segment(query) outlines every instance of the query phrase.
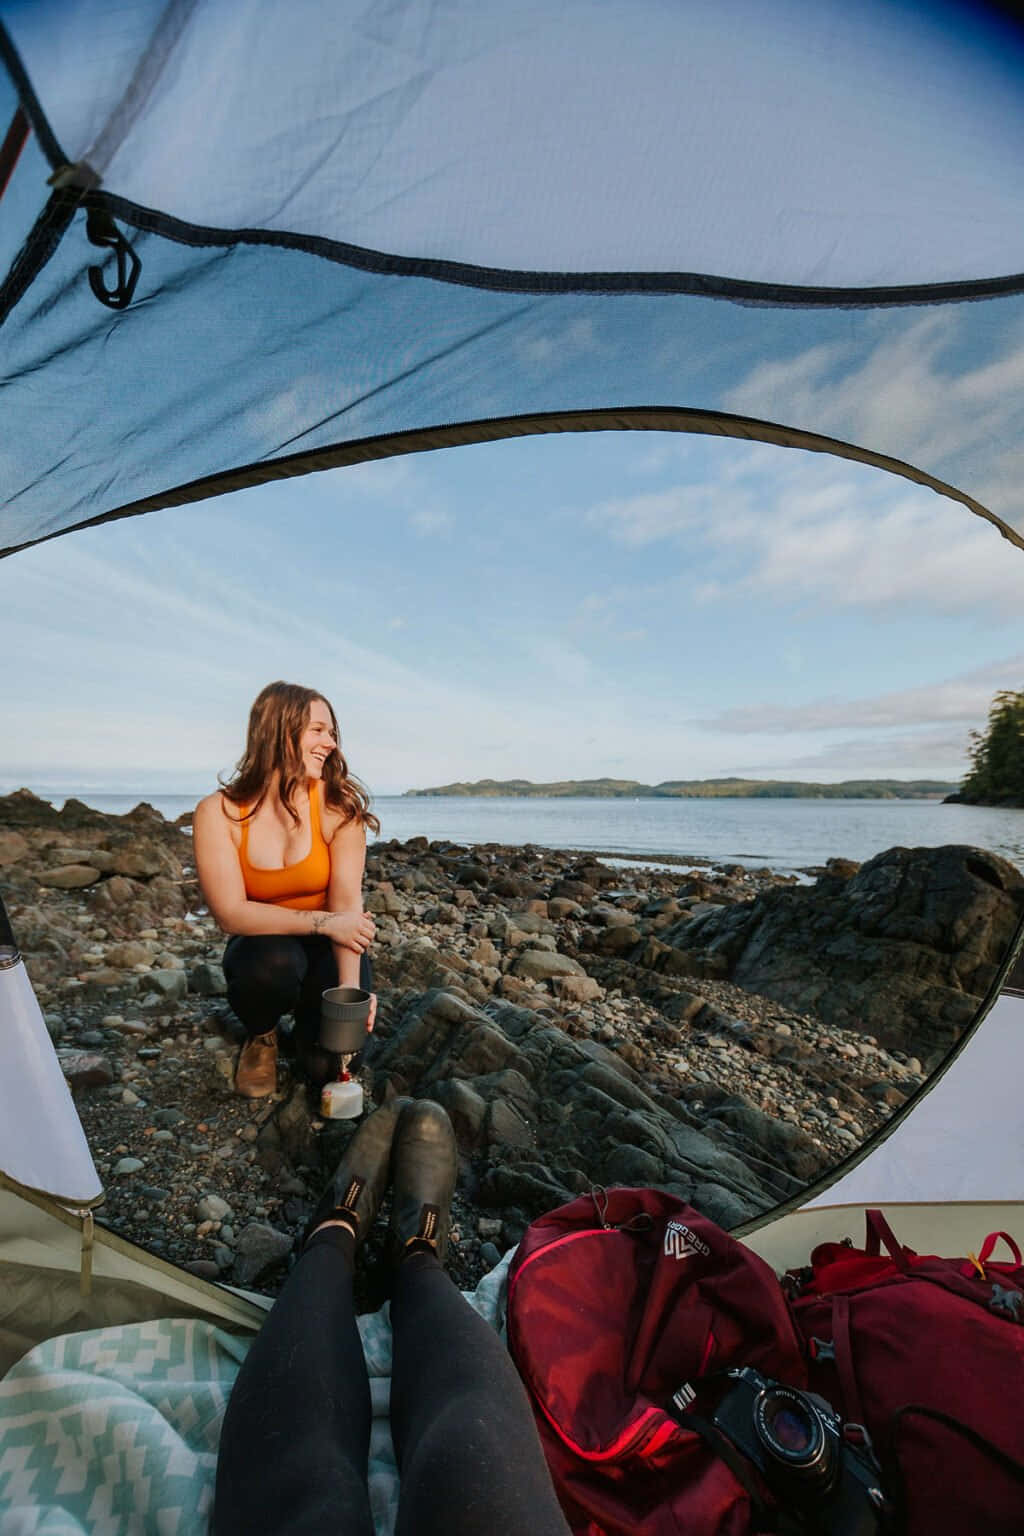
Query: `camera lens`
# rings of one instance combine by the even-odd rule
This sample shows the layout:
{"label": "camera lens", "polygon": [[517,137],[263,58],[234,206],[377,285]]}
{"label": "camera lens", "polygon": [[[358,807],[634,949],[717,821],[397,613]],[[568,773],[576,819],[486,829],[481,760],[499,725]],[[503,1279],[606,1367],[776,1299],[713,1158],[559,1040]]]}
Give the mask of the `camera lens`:
{"label": "camera lens", "polygon": [[838,1467],[836,1451],[825,1431],[820,1416],[803,1394],[793,1389],[776,1386],[762,1390],[755,1405],[754,1418],[755,1431],[763,1447],[786,1480],[802,1484],[806,1492],[823,1492],[833,1483]]}
{"label": "camera lens", "polygon": [[789,1402],[776,1400],[766,1404],[765,1429],[772,1442],[788,1456],[803,1459],[814,1450],[816,1424],[812,1423],[807,1413]]}

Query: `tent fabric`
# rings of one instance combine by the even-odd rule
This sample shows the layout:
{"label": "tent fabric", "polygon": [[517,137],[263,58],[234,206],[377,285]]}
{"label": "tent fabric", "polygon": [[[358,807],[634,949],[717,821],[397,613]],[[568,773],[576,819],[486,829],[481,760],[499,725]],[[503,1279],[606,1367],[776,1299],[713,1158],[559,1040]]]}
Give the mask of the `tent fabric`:
{"label": "tent fabric", "polygon": [[1024,1126],[1020,1086],[1011,1064],[1019,1061],[1024,1033],[1024,999],[1002,995],[947,1071],[912,1110],[861,1162],[808,1203],[812,1206],[854,1204],[869,1206],[884,1204],[898,1190],[900,1200],[924,1204],[975,1200],[982,1191],[985,1199],[1024,1204]]}
{"label": "tent fabric", "polygon": [[117,195],[196,225],[312,235],[402,257],[537,273],[692,272],[749,282],[820,288],[879,288],[1000,278],[1023,271],[1018,217],[1024,105],[1015,76],[1024,54],[1014,29],[978,6],[863,0],[857,7],[792,0],[724,0],[720,5],[521,0],[516,6],[468,0],[441,9],[418,0],[383,8],[318,0],[255,0],[227,8],[213,0],[144,0],[126,8],[101,0],[25,0],[4,6],[11,34],[67,160],[87,163]]}
{"label": "tent fabric", "polygon": [[56,1056],[26,970],[21,958],[6,964],[0,956],[0,1034],[2,1038],[3,1070],[0,1074],[0,1173],[23,1187],[44,1193],[70,1206],[83,1207],[99,1201],[103,1190],[67,1083]]}
{"label": "tent fabric", "polygon": [[[271,1303],[268,1298],[209,1283],[147,1252],[96,1224],[90,1227],[92,1247],[84,1251],[88,1213],[63,1208],[59,1203],[13,1187],[0,1176],[0,1374],[36,1343],[63,1333],[161,1317],[200,1316],[234,1332],[256,1332]],[[36,1137],[44,1139],[48,1129],[42,1119]],[[89,1275],[83,1274],[83,1257],[88,1259]]]}
{"label": "tent fabric", "polygon": [[[1019,1242],[1024,1236],[1024,1203],[977,1200],[958,1202],[919,1203],[901,1201],[895,1193],[880,1205],[901,1243],[918,1253],[954,1257],[977,1253],[990,1232],[1007,1232]],[[814,1249],[820,1244],[848,1241],[862,1248],[866,1234],[866,1209],[873,1208],[854,1202],[806,1206],[774,1217],[755,1230],[734,1233],[778,1273],[806,1266]],[[994,1257],[1004,1256],[1002,1248]]]}
{"label": "tent fabric", "polygon": [[[0,1381],[0,1439],[6,1448],[0,1463],[0,1536],[18,1536],[26,1530],[44,1529],[56,1536],[136,1529],[200,1534],[208,1531],[220,1434],[227,1400],[249,1343],[200,1318],[164,1317],[48,1338],[21,1358]],[[392,1337],[388,1303],[378,1311],[359,1317],[358,1324],[370,1382],[372,1417],[368,1467],[370,1503],[378,1536],[392,1536],[398,1511],[399,1479],[389,1420]],[[466,1298],[490,1325],[501,1328],[510,1252]]]}
{"label": "tent fabric", "polygon": [[[360,459],[528,431],[675,426],[848,453],[954,494],[1024,548],[1024,63],[1020,26],[997,6],[794,0],[596,0],[368,4],[258,0],[0,0],[0,386],[0,556],[87,524]],[[52,1047],[25,996],[4,983],[0,1019],[47,1114],[23,1130],[17,1104],[0,1104],[0,1259],[11,1273],[53,1277],[38,1289],[43,1313],[81,1266],[79,1218],[20,1197],[5,1180],[85,1205],[96,1173],[76,1137]],[[259,1310],[96,1233],[93,1293],[131,1311],[137,1284],[159,1312],[175,1300],[252,1327]],[[913,1156],[916,1198],[947,1200],[952,1162],[893,1139],[888,1161],[849,1173],[851,1198],[900,1199]],[[971,1198],[1018,1199],[1002,1161],[1019,1155],[1015,1117],[993,1128],[991,1168],[983,1172],[968,1138]],[[995,1015],[994,1057],[960,1054],[943,1083],[966,1083],[964,1062],[1003,1077],[1005,1013]],[[780,1218],[788,1224],[834,1221],[832,1207]],[[51,1120],[65,1138],[52,1164]],[[933,1226],[947,1206],[919,1205]]]}
{"label": "tent fabric", "polygon": [[[558,8],[480,0],[439,10],[420,0],[380,7],[137,0],[1,0],[0,132],[22,106],[34,125],[3,198],[0,363],[7,429],[0,447],[0,553],[90,522],[392,450],[396,437],[444,429],[498,436],[545,415],[659,407],[705,413],[746,437],[786,429],[911,467],[1024,538],[1024,167],[1024,56],[1019,28],[994,8],[731,0],[721,6],[576,0]],[[142,264],[130,303],[111,310],[95,292],[114,289],[119,241],[122,265]]]}

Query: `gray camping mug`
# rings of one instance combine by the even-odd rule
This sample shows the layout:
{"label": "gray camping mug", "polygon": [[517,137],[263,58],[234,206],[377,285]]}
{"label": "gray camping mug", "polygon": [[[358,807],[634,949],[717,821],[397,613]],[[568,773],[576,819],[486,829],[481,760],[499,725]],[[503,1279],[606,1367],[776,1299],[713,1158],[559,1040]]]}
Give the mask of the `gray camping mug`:
{"label": "gray camping mug", "polygon": [[370,993],[359,988],[340,986],[323,991],[321,1005],[320,1044],[327,1050],[342,1054],[353,1054],[365,1046],[371,999]]}

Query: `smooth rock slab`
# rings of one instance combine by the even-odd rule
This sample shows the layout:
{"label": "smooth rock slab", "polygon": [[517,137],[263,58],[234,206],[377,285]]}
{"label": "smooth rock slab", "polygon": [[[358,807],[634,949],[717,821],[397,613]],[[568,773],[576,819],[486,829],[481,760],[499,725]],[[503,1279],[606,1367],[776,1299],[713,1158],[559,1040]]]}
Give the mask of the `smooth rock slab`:
{"label": "smooth rock slab", "polygon": [[487,1138],[490,1143],[500,1143],[520,1147],[532,1147],[535,1143],[535,1134],[531,1126],[513,1106],[499,1099],[491,1103],[487,1120]]}
{"label": "smooth rock slab", "polygon": [[52,1012],[46,1012],[44,1016],[44,1022],[51,1039],[56,1042],[62,1038],[66,1031],[66,1026],[62,1015]]}
{"label": "smooth rock slab", "polygon": [[60,1063],[65,1077],[73,1090],[90,1087],[109,1085],[113,1080],[113,1070],[110,1060],[102,1055],[84,1052],[73,1052],[61,1056]]}
{"label": "smooth rock slab", "polygon": [[160,969],[147,972],[146,983],[153,993],[157,994],[158,1002],[180,1001],[185,998],[188,988],[187,976],[183,970],[171,969]]}
{"label": "smooth rock slab", "polygon": [[37,876],[38,883],[45,887],[68,890],[83,888],[96,883],[100,878],[100,871],[91,865],[72,864],[43,872]]}
{"label": "smooth rock slab", "polygon": [[233,1274],[234,1281],[241,1285],[250,1285],[266,1272],[282,1262],[291,1251],[293,1244],[292,1236],[263,1223],[250,1223],[238,1236]]}
{"label": "smooth rock slab", "polygon": [[560,953],[536,949],[529,949],[517,956],[512,968],[513,975],[530,980],[541,981],[560,976],[582,976],[586,974],[583,967],[569,957]]}
{"label": "smooth rock slab", "polygon": [[195,1207],[195,1214],[198,1221],[225,1221],[233,1217],[234,1213],[229,1203],[214,1193],[203,1197],[198,1200]]}
{"label": "smooth rock slab", "polygon": [[209,997],[226,995],[227,985],[222,965],[214,962],[199,962],[189,974],[188,983],[190,990],[201,996]]}
{"label": "smooth rock slab", "polygon": [[149,878],[166,870],[166,862],[159,849],[147,843],[137,843],[133,847],[119,850],[114,857],[113,866],[115,873],[123,877]]}
{"label": "smooth rock slab", "polygon": [[586,975],[561,975],[553,978],[554,993],[563,1001],[580,1004],[601,999],[604,994],[602,987],[595,979]]}
{"label": "smooth rock slab", "polygon": [[9,829],[0,829],[0,868],[12,865],[28,855],[29,851],[29,843],[20,833]]}
{"label": "smooth rock slab", "polygon": [[181,1110],[173,1107],[165,1107],[155,1111],[152,1122],[157,1126],[164,1129],[175,1127],[185,1122],[186,1117]]}
{"label": "smooth rock slab", "polygon": [[150,946],[138,941],[127,941],[106,946],[106,960],[109,965],[123,969],[129,969],[137,965],[150,963],[152,956]]}
{"label": "smooth rock slab", "polygon": [[450,1117],[460,1146],[464,1148],[476,1146],[481,1137],[487,1110],[486,1100],[468,1083],[457,1078],[435,1084],[434,1091],[437,1101],[443,1105]]}
{"label": "smooth rock slab", "polygon": [[199,1278],[210,1281],[215,1281],[219,1278],[220,1268],[213,1259],[195,1259],[185,1263],[184,1267],[187,1272]]}
{"label": "smooth rock slab", "polygon": [[117,1026],[120,1033],[136,1036],[147,1036],[150,1032],[150,1025],[144,1021],[133,1019],[127,1019]]}

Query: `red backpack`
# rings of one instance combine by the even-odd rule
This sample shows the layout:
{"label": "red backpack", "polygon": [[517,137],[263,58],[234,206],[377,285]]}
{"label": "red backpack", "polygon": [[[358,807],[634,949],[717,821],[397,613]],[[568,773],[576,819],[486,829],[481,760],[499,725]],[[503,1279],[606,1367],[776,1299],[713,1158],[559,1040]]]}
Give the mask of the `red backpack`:
{"label": "red backpack", "polygon": [[[881,1464],[886,1491],[896,1501],[898,1529],[910,1536],[963,1536],[964,1531],[983,1531],[986,1536],[1019,1536],[1024,1530],[1024,1270],[1018,1245],[1003,1232],[987,1236],[976,1258],[952,1259],[917,1255],[899,1243],[879,1210],[868,1210],[866,1248],[829,1242],[813,1250],[810,1269],[790,1273],[794,1318],[808,1348],[810,1385],[834,1405],[843,1418],[866,1426]],[[1014,1263],[993,1263],[990,1257],[1001,1237],[1010,1249]]]}
{"label": "red backpack", "polygon": [[597,1190],[535,1220],[527,1230],[509,1271],[508,1336],[510,1350],[531,1395],[543,1447],[570,1528],[580,1536],[735,1536],[758,1528],[756,1496],[701,1434],[683,1427],[666,1408],[677,1388],[735,1366],[754,1366],[766,1375],[799,1386],[807,1379],[802,1353],[782,1290],[773,1272],[759,1257],[676,1197],[653,1189]]}

